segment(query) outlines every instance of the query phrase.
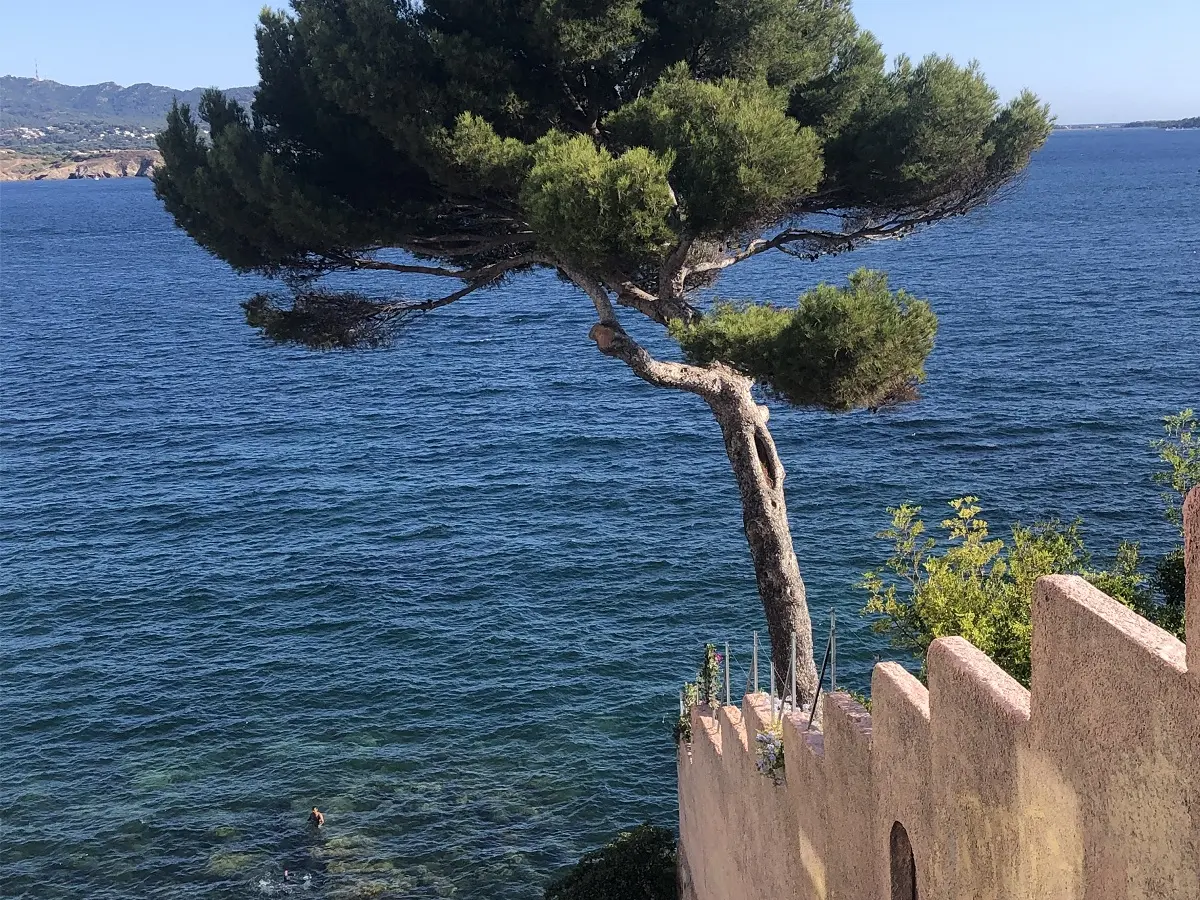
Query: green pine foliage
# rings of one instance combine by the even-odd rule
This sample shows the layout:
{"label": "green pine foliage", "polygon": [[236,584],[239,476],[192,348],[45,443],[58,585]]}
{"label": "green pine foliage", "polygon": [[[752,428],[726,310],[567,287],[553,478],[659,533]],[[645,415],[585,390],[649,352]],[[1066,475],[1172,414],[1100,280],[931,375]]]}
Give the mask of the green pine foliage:
{"label": "green pine foliage", "polygon": [[771,391],[795,404],[839,412],[861,407],[878,408],[912,398],[925,377],[924,362],[933,346],[937,320],[928,304],[902,291],[891,293],[885,273],[861,270],[851,275],[846,289],[823,283],[800,297],[796,308],[757,304],[718,303],[709,315],[690,325],[675,323],[671,332],[691,360],[703,364],[719,360],[757,378]]}
{"label": "green pine foliage", "polygon": [[828,149],[829,167],[856,203],[864,206],[929,205],[936,209],[940,203],[987,187],[995,174],[1022,169],[1033,150],[1043,143],[1051,127],[1045,108],[1030,93],[1024,93],[1002,109],[975,63],[960,68],[950,58],[931,56],[916,65],[902,56],[894,70],[871,85],[862,101]]}
{"label": "green pine foliage", "polygon": [[823,166],[820,141],[813,129],[803,127],[785,112],[786,96],[770,89],[763,81],[747,82],[730,79],[712,82],[695,81],[684,64],[674,65],[652,90],[610,115],[604,122],[615,138],[624,146],[648,146],[672,160],[668,179],[681,199],[678,224],[699,235],[723,235],[784,215],[791,203],[813,193],[822,180]]}
{"label": "green pine foliage", "polygon": [[434,137],[435,160],[442,164],[437,170],[438,177],[448,184],[472,185],[485,192],[502,194],[518,190],[530,171],[534,158],[533,148],[514,138],[501,138],[492,126],[479,116],[464,111],[456,120],[452,129],[446,130]]}
{"label": "green pine foliage", "polygon": [[590,266],[622,265],[636,267],[660,257],[673,236],[666,220],[675,203],[666,177],[671,161],[643,147],[633,147],[616,156],[581,134],[564,140],[553,134],[538,141],[532,149],[535,161],[522,187],[521,200],[530,224],[544,236],[545,243],[568,260]]}
{"label": "green pine foliage", "polygon": [[607,845],[584,855],[576,866],[566,874],[552,882],[544,891],[545,900],[674,900],[677,896],[675,835],[672,830],[644,824],[620,834]]}
{"label": "green pine foliage", "polygon": [[[1003,105],[977,68],[939,57],[887,66],[879,43],[857,25],[847,0],[578,0],[293,0],[289,12],[263,11],[257,33],[260,81],[250,111],[215,92],[172,110],[158,141],[165,163],[155,174],[156,192],[182,229],[238,271],[259,272],[300,288],[296,306],[274,300],[255,303],[251,321],[268,334],[324,348],[376,341],[394,319],[312,287],[312,278],[356,268],[388,249],[468,270],[535,256],[510,272],[536,265],[567,266],[607,283],[630,284],[658,296],[658,275],[677,247],[718,255],[819,218],[838,235],[902,222],[914,227],[970,211],[1013,181],[1046,138],[1051,121],[1046,107],[1028,93]],[[697,329],[677,332],[693,359],[727,363],[764,380],[782,399],[831,410],[870,406],[910,394],[932,342],[933,318],[924,305],[862,277],[846,291],[823,287],[802,298],[800,310],[719,306],[708,315],[689,299],[716,279],[721,267],[700,268],[682,280]],[[808,257],[854,248],[849,239],[793,248]]]}

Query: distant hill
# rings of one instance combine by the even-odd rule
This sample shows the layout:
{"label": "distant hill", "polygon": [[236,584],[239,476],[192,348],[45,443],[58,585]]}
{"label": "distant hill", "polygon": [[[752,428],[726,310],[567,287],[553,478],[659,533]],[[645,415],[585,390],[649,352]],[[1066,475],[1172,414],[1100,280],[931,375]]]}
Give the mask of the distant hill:
{"label": "distant hill", "polygon": [[[146,150],[154,148],[154,136],[163,126],[173,98],[196,108],[204,88],[183,90],[144,83],[123,87],[111,82],[85,86],[69,86],[52,81],[12,76],[0,76],[0,148],[36,155],[57,155],[104,150]],[[1059,129],[1156,127],[1161,128],[1200,128],[1200,117],[1168,121],[1142,121],[1123,124],[1058,126]],[[256,90],[251,87],[230,88],[224,92],[248,107]]]}
{"label": "distant hill", "polygon": [[1176,129],[1181,129],[1200,128],[1200,117],[1192,117],[1178,120],[1160,120],[1144,121],[1127,123],[1123,127],[1129,128],[1150,127]]}
{"label": "distant hill", "polygon": [[[153,147],[153,135],[161,129],[173,99],[196,106],[204,89],[181,90],[144,83],[125,87],[110,82],[86,86],[70,86],[51,81],[3,75],[0,79],[0,147],[26,151],[58,152],[88,149],[139,149]],[[253,99],[254,87],[231,88],[226,93],[246,105]]]}

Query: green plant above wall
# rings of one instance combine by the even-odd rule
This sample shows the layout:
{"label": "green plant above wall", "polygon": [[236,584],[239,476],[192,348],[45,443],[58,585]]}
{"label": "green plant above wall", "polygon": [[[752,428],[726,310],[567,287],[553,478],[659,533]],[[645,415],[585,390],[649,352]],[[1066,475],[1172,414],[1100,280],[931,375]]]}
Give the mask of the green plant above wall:
{"label": "green plant above wall", "polygon": [[[1154,561],[1151,574],[1144,574],[1138,544],[1123,540],[1110,567],[1096,567],[1083,539],[1081,521],[1044,520],[1029,526],[1015,524],[1007,537],[992,534],[976,496],[968,496],[949,501],[954,514],[941,522],[942,540],[930,536],[919,506],[905,504],[889,509],[892,525],[878,535],[890,542],[893,550],[884,565],[865,574],[858,585],[870,594],[863,613],[878,616],[872,628],[888,636],[894,647],[910,652],[923,664],[931,641],[944,636],[964,636],[1026,687],[1030,683],[1031,601],[1036,578],[1049,574],[1077,574],[1181,640],[1184,636],[1184,578],[1182,545]],[[1164,418],[1165,438],[1151,442],[1163,466],[1153,479],[1163,486],[1166,516],[1182,539],[1180,511],[1184,495],[1200,481],[1200,426],[1191,409]]]}
{"label": "green plant above wall", "polygon": [[705,644],[703,660],[695,680],[685,684],[681,693],[680,712],[674,728],[674,737],[677,744],[681,742],[690,742],[692,738],[691,714],[694,707],[701,704],[714,708],[720,705],[721,675],[721,666],[724,658],[716,649],[714,644]]}

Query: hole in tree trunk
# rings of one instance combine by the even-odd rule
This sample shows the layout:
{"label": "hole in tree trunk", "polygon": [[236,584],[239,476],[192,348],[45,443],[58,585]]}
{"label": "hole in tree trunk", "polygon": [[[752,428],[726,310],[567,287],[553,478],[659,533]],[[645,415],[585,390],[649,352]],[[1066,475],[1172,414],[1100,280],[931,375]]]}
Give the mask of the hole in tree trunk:
{"label": "hole in tree trunk", "polygon": [[775,456],[760,431],[756,429],[754,435],[754,439],[756,454],[762,470],[770,488],[774,490],[777,486],[777,474],[775,466]]}

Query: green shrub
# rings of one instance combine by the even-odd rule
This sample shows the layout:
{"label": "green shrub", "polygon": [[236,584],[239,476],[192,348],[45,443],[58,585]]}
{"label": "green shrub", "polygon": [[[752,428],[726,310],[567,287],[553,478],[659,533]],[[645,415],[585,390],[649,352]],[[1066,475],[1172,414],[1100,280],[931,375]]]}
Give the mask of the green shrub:
{"label": "green shrub", "polygon": [[1178,414],[1164,417],[1163,424],[1167,437],[1154,441],[1151,445],[1158,453],[1160,460],[1166,467],[1153,475],[1155,482],[1165,488],[1162,495],[1167,518],[1179,528],[1182,536],[1182,508],[1184,500],[1192,487],[1200,484],[1200,422],[1189,407]]}
{"label": "green shrub", "polygon": [[863,612],[880,615],[872,628],[889,636],[894,646],[912,652],[923,664],[931,641],[942,636],[962,636],[992,658],[999,666],[1027,687],[1030,679],[1031,604],[1035,580],[1045,574],[1079,574],[1135,610],[1143,604],[1145,578],[1138,571],[1138,546],[1125,542],[1119,547],[1115,564],[1108,570],[1094,569],[1080,533],[1080,523],[1044,522],[1031,526],[1013,525],[1010,541],[992,536],[975,497],[967,496],[950,502],[956,514],[940,523],[946,535],[945,544],[927,536],[920,507],[905,504],[889,510],[893,523],[879,536],[892,541],[892,553],[884,567],[866,573],[859,585],[871,594]]}
{"label": "green shrub", "polygon": [[[884,566],[866,573],[859,585],[871,594],[863,612],[879,616],[872,628],[889,636],[894,647],[909,651],[924,664],[928,647],[938,636],[964,636],[1022,684],[1030,684],[1031,603],[1035,580],[1045,574],[1078,574],[1182,641],[1184,637],[1184,553],[1180,545],[1155,561],[1148,577],[1141,573],[1138,544],[1121,542],[1113,566],[1106,570],[1095,569],[1081,536],[1079,520],[1067,524],[1056,520],[1012,527],[1011,540],[991,536],[975,496],[950,501],[956,515],[941,522],[946,536],[945,544],[927,536],[920,507],[906,504],[888,510],[892,517],[891,527],[878,535],[892,542],[892,553]],[[1166,437],[1151,443],[1164,467],[1153,478],[1166,489],[1163,494],[1166,517],[1182,536],[1181,507],[1188,491],[1200,482],[1200,425],[1191,408],[1163,419]]]}
{"label": "green shrub", "polygon": [[1141,604],[1135,607],[1143,616],[1181,640],[1185,640],[1185,560],[1183,547],[1178,547],[1156,561],[1154,570],[1149,577],[1150,590],[1143,595]]}
{"label": "green shrub", "polygon": [[573,869],[550,884],[545,891],[545,900],[677,900],[676,863],[676,840],[672,830],[644,824],[620,834],[605,846],[584,855]]}
{"label": "green shrub", "polygon": [[851,698],[870,713],[872,701],[869,695],[854,689],[850,689],[848,692]]}
{"label": "green shrub", "polygon": [[1182,640],[1185,640],[1185,566],[1182,542],[1182,506],[1188,492],[1200,483],[1200,424],[1191,408],[1163,418],[1163,424],[1166,437],[1152,442],[1151,446],[1157,451],[1163,468],[1154,474],[1154,481],[1165,489],[1162,495],[1166,517],[1178,530],[1180,544],[1156,561],[1149,579],[1150,590],[1143,594],[1138,610],[1145,617]]}

